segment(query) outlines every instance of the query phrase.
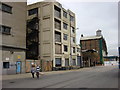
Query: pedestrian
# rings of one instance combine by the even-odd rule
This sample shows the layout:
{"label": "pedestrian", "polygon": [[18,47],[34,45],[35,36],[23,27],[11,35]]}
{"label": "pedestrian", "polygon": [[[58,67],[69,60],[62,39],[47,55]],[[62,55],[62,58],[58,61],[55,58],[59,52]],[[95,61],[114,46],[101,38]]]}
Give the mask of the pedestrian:
{"label": "pedestrian", "polygon": [[35,70],[35,65],[32,65],[31,70],[32,77],[34,78]]}
{"label": "pedestrian", "polygon": [[41,66],[37,65],[36,70],[36,75],[38,79],[39,77],[40,67]]}

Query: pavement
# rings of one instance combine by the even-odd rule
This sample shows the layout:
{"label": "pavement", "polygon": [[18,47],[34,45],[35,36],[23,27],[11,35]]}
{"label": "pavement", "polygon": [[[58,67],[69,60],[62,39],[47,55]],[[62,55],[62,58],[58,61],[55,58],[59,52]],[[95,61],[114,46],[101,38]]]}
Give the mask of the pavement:
{"label": "pavement", "polygon": [[[4,75],[0,76],[2,79],[3,80],[7,80],[20,79],[28,78],[32,77],[31,74],[32,73],[23,73],[19,74],[9,75]],[[82,68],[78,69],[70,70],[56,71],[52,71],[44,72],[40,72],[40,75],[49,75],[58,74],[70,72],[75,71],[87,69],[90,69],[88,68]]]}
{"label": "pavement", "polygon": [[[102,66],[98,67],[98,66],[96,67],[86,68],[74,70],[60,71],[42,72],[45,74],[41,74],[44,76],[42,76],[38,79],[35,77],[34,79],[32,78],[30,73],[17,75],[7,75],[5,80],[3,80],[2,85],[3,88],[32,88],[32,90],[36,90],[40,88],[82,88],[82,90],[84,89],[95,88],[106,88],[105,90],[109,90],[111,89],[107,89],[108,88],[118,88],[119,84],[118,79],[119,79],[118,74],[118,66]],[[5,74],[3,77],[3,79],[5,78]],[[11,79],[12,80],[7,80],[7,79]],[[19,77],[18,78],[18,79],[15,78]],[[24,79],[19,79],[22,78]],[[112,89],[113,90],[115,89]]]}

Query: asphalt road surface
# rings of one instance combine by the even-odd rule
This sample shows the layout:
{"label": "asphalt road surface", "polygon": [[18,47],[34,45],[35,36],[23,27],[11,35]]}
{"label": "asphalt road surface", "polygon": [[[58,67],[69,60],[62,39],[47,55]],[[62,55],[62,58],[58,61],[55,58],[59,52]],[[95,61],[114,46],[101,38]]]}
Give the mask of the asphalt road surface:
{"label": "asphalt road surface", "polygon": [[40,76],[40,78],[39,79],[35,78],[34,79],[30,77],[28,78],[23,79],[11,80],[3,81],[3,88],[85,88],[83,89],[88,88],[118,88],[118,67],[116,66],[100,66],[98,67],[86,68],[73,71],[64,73],[54,74]]}

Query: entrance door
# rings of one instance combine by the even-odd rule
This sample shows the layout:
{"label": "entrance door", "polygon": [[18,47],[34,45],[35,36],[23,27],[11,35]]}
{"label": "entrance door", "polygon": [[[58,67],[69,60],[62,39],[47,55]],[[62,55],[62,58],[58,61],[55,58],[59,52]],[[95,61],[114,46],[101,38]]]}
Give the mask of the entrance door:
{"label": "entrance door", "polygon": [[16,70],[17,68],[16,72],[18,73],[21,73],[21,63],[22,62],[18,61],[16,63]]}

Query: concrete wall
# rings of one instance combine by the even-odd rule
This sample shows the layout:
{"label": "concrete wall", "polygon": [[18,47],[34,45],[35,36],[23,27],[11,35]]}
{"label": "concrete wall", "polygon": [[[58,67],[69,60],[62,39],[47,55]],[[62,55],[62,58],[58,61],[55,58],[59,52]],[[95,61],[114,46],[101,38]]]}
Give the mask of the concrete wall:
{"label": "concrete wall", "polygon": [[[34,8],[38,8],[39,12],[38,11],[38,16],[40,20],[39,23],[39,41],[40,43],[39,48],[40,56],[40,60],[48,62],[48,61],[53,62],[53,65],[51,66],[55,67],[55,58],[61,58],[62,62],[62,66],[65,66],[65,58],[69,58],[69,63],[70,61],[70,56],[71,48],[75,47],[76,49],[76,42],[74,43],[70,43],[71,41],[71,36],[76,38],[76,33],[72,33],[71,35],[70,28],[71,30],[70,26],[74,27],[75,29],[76,27],[76,19],[74,22],[70,22],[70,18],[69,14],[70,15],[75,17],[75,15],[72,11],[68,10],[66,10],[57,2],[38,2],[40,3],[31,4],[33,5],[28,5],[27,10],[33,9]],[[58,7],[59,9],[60,7],[61,13],[61,18],[56,17],[54,14],[54,5]],[[55,44],[60,44],[62,48],[62,53],[60,54],[56,54],[55,51]],[[61,34],[61,42],[55,42],[55,31],[60,32]],[[61,21],[61,30],[56,29],[54,23],[54,19],[56,19],[60,21]],[[66,31],[63,27],[63,22],[67,23],[68,24],[68,28]],[[77,54],[75,51],[74,55],[72,52],[72,58],[75,59],[76,59],[76,64],[77,62]],[[63,38],[63,34],[68,34],[68,39],[66,42]],[[68,47],[68,52],[64,52],[64,45],[67,45]],[[63,17],[63,10],[67,12],[67,18]],[[34,15],[30,16],[26,16],[29,18],[27,19],[32,19]]]}
{"label": "concrete wall", "polygon": [[11,6],[12,6],[12,14],[6,13],[7,12],[2,12],[2,25],[10,26],[11,28],[11,35],[2,35],[2,45],[6,45],[10,46],[17,47],[25,48],[26,46],[26,38],[25,40],[26,36],[26,3],[24,2],[7,2],[5,3]]}
{"label": "concrete wall", "polygon": [[2,38],[2,43],[0,45],[2,46],[6,46],[1,49],[2,53],[2,62],[9,62],[9,68],[3,68],[2,70],[4,75],[5,74],[16,74],[16,69],[17,71],[16,67],[17,61],[20,61],[21,63],[21,72],[19,73],[24,73],[25,71],[25,57],[26,41],[26,9],[27,3],[25,2],[3,2],[6,4],[12,7],[12,12],[11,14],[0,10],[0,12],[2,12],[2,21],[1,25],[3,25],[11,27],[11,30],[10,35],[1,34]]}

